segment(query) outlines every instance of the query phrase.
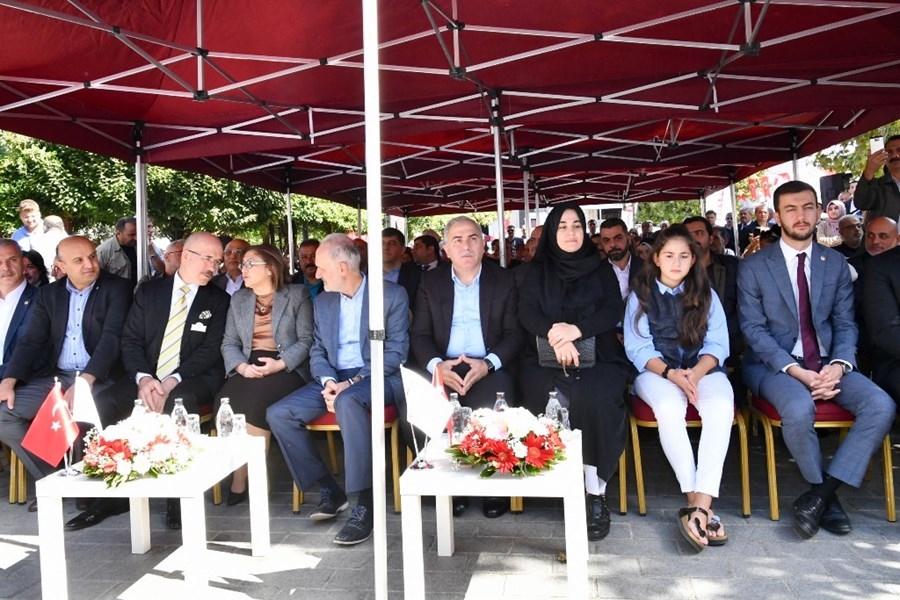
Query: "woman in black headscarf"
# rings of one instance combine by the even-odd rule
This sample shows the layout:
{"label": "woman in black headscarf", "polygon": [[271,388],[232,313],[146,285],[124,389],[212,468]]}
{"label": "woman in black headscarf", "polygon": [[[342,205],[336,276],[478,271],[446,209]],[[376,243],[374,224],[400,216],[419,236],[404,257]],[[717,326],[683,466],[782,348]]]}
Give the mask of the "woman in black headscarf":
{"label": "woman in black headscarf", "polygon": [[[550,391],[557,391],[564,406],[568,400],[572,427],[582,430],[583,458],[587,496],[587,518],[588,538],[592,541],[603,539],[609,533],[610,515],[605,496],[606,483],[613,476],[626,441],[626,409],[623,397],[628,369],[624,350],[616,335],[616,327],[623,317],[624,308],[616,276],[608,263],[600,258],[594,245],[586,234],[584,212],[575,204],[563,204],[554,208],[546,220],[533,261],[525,275],[519,294],[519,319],[530,340],[523,353],[520,380],[525,406],[535,413],[543,412]],[[579,356],[576,343],[581,345],[594,338],[596,363],[589,367],[586,362],[595,357]],[[540,366],[538,348],[541,344],[550,346],[556,361]]]}

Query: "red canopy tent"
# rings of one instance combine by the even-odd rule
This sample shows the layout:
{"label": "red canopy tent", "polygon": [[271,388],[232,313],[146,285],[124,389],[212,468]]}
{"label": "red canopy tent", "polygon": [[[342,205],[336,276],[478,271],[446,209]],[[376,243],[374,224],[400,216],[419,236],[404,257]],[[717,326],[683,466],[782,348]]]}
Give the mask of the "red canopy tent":
{"label": "red canopy tent", "polygon": [[[502,183],[513,205],[527,192],[548,203],[571,199],[589,203],[695,198],[770,165],[811,153],[898,118],[900,110],[890,92],[900,87],[900,6],[894,2],[788,0],[765,2],[691,0],[679,2],[533,2],[438,0],[385,0],[379,4],[383,189],[385,207],[399,214],[493,207],[498,186],[491,123],[501,125]],[[0,28],[5,50],[0,57],[0,128],[131,160],[139,144],[145,162],[234,178],[253,184],[365,206],[362,26],[357,2],[239,2],[164,0],[151,10],[146,4],[50,0],[0,1]]]}

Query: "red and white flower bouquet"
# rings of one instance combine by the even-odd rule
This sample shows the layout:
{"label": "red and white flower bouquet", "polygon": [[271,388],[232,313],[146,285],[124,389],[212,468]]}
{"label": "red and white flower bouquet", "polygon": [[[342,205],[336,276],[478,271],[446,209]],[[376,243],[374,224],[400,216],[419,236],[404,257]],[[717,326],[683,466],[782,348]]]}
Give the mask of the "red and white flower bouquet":
{"label": "red and white flower bouquet", "polygon": [[535,416],[525,408],[509,408],[502,411],[479,409],[473,412],[460,442],[450,447],[447,451],[456,460],[474,466],[485,465],[479,476],[487,478],[498,472],[514,475],[533,475],[550,468],[559,461],[565,459],[565,445],[561,439],[559,425],[551,419]]}
{"label": "red and white flower bouquet", "polygon": [[103,478],[108,487],[116,487],[122,483],[143,477],[157,477],[161,474],[171,474],[185,469],[192,457],[192,443],[168,415],[145,412],[130,417],[101,431],[94,428],[85,437],[86,446],[82,469],[86,476]]}

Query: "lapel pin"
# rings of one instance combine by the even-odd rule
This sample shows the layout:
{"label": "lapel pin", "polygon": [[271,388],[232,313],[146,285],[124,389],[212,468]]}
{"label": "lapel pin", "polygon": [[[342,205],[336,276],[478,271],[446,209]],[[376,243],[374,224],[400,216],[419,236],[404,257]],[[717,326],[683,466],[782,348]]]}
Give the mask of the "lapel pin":
{"label": "lapel pin", "polygon": [[820,260],[824,262],[826,259],[827,258],[823,255],[820,255]]}

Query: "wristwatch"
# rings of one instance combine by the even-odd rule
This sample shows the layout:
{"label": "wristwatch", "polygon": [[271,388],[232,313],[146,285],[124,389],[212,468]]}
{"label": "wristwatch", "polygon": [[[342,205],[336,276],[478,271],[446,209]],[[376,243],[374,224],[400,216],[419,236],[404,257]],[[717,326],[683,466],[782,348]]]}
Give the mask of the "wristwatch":
{"label": "wristwatch", "polygon": [[848,374],[848,373],[852,372],[853,368],[849,363],[842,361],[835,361],[830,364],[835,364],[839,365],[842,369],[844,375]]}
{"label": "wristwatch", "polygon": [[496,369],[496,368],[493,362],[488,359],[484,359],[484,361],[487,367],[488,374],[493,373]]}
{"label": "wristwatch", "polygon": [[672,369],[672,367],[668,365],[666,365],[665,369],[661,372],[661,377],[665,379],[668,379],[668,375],[669,373]]}
{"label": "wristwatch", "polygon": [[357,375],[347,380],[348,384],[351,386],[359,383],[362,381],[362,377],[359,375]]}

